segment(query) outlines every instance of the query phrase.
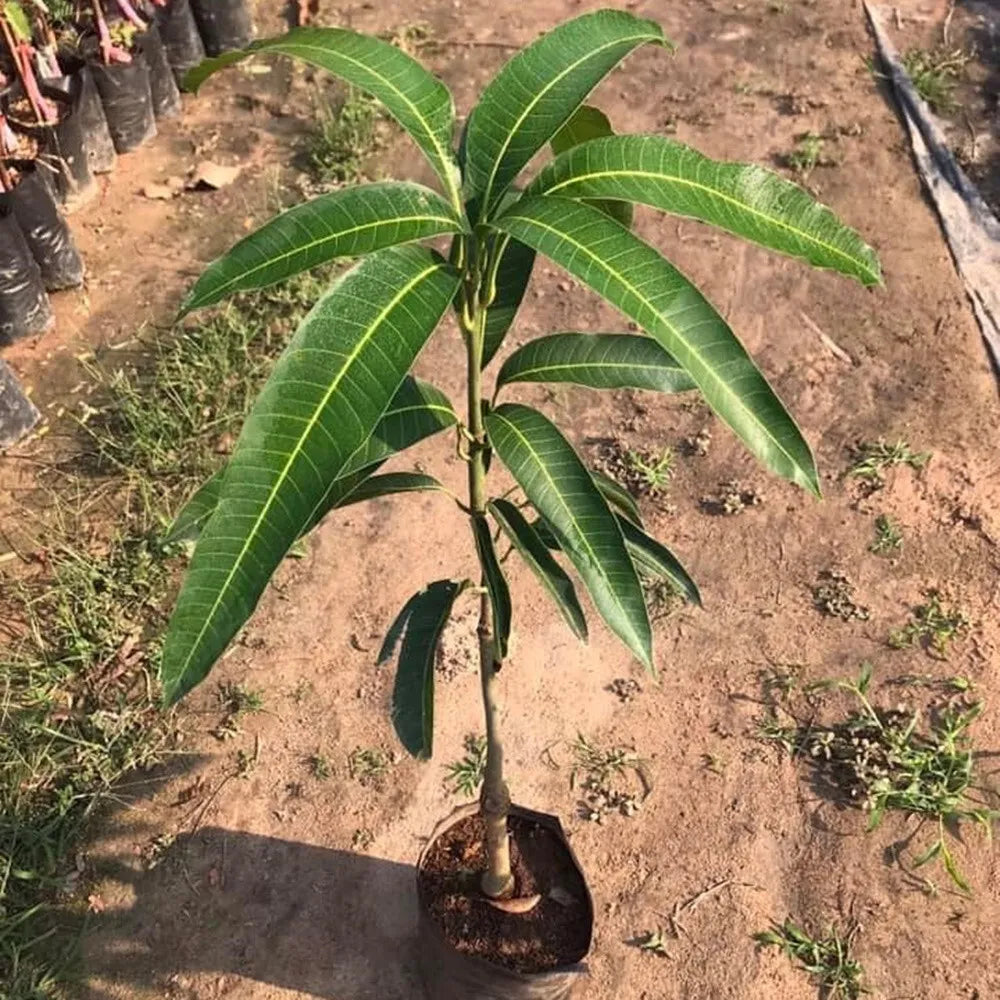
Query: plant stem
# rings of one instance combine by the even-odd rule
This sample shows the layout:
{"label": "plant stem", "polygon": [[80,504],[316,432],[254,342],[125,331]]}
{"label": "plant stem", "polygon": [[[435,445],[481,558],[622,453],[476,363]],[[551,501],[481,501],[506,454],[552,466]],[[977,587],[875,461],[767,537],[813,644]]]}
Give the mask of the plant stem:
{"label": "plant stem", "polygon": [[[478,629],[481,683],[486,726],[487,756],[480,806],[486,833],[487,868],[482,877],[482,891],[491,898],[498,898],[510,892],[513,885],[507,824],[511,798],[503,776],[503,750],[499,729],[499,709],[497,697],[497,674],[500,668],[494,640],[491,607],[483,578]],[[482,409],[482,357],[489,292],[481,294],[478,262],[471,263],[472,280],[464,291],[469,308],[463,310],[463,331],[465,335],[468,369],[469,497],[471,519],[485,518],[487,497],[486,484],[486,462],[487,446]],[[483,249],[481,245],[476,248],[481,255]]]}

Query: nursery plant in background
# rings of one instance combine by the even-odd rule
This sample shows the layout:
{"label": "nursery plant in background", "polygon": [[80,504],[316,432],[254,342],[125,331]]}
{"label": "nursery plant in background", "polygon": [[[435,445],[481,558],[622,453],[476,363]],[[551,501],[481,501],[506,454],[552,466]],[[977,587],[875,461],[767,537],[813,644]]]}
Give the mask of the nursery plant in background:
{"label": "nursery plant in background", "polygon": [[[418,865],[423,973],[430,997],[569,996],[590,946],[593,914],[585,884],[555,819],[513,807],[505,780],[497,676],[509,653],[513,604],[497,546],[501,538],[524,560],[575,634],[585,641],[588,627],[576,587],[581,581],[597,614],[647,668],[654,670],[651,630],[639,574],[667,579],[690,601],[699,602],[698,588],[669,549],[646,533],[634,503],[616,483],[591,471],[546,414],[507,397],[517,383],[570,382],[598,389],[634,388],[660,392],[696,391],[769,469],[818,495],[819,480],[810,449],[793,420],[721,315],[677,268],[630,230],[632,202],[703,221],[774,250],[875,285],[881,277],[874,251],[798,187],[757,166],[713,162],[690,148],[658,135],[614,136],[606,117],[582,101],[625,56],[643,44],[669,45],[657,24],[616,10],[584,14],[552,30],[512,58],[481,94],[456,151],[453,101],[444,85],[408,55],[383,41],[347,30],[304,28],[207,61],[188,78],[192,87],[246,56],[274,53],[301,58],[379,99],[426,155],[440,183],[440,193],[412,183],[385,182],[337,190],[280,214],[209,267],[183,304],[186,313],[338,258],[361,258],[316,302],[259,396],[227,466],[198,491],[178,518],[174,536],[200,533],[165,641],[160,675],[167,704],[197,686],[247,620],[274,571],[294,543],[334,508],[396,493],[439,490],[468,521],[481,572],[478,578],[434,580],[411,598],[389,630],[379,660],[396,659],[392,720],[402,744],[416,757],[430,757],[433,740],[435,648],[456,601],[471,594],[479,603],[478,635],[488,761],[479,805],[436,830]],[[494,376],[488,370],[516,316],[538,252],[564,268],[634,322],[642,333],[560,332],[533,340],[507,356]],[[379,471],[392,455],[444,428],[454,428],[468,472],[467,495],[458,499],[428,473]],[[450,306],[455,310],[459,335],[448,332],[467,372],[464,417],[438,389],[410,375],[410,369]],[[556,155],[521,191],[513,185],[524,167],[548,143]],[[451,236],[448,260],[421,242]]]}

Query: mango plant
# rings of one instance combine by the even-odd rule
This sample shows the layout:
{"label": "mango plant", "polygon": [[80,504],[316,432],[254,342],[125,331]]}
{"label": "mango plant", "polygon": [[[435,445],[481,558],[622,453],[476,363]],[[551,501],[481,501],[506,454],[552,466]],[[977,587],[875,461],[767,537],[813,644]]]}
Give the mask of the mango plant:
{"label": "mango plant", "polygon": [[[414,140],[436,175],[440,190],[395,180],[336,190],[285,211],[210,265],[183,304],[185,314],[339,258],[358,258],[315,303],[261,391],[226,467],[197,493],[178,519],[177,532],[199,535],[165,642],[161,677],[166,703],[174,702],[201,681],[246,621],[289,547],[334,508],[392,494],[446,488],[425,472],[379,471],[388,459],[431,434],[454,427],[468,472],[467,496],[454,502],[469,524],[482,578],[436,580],[411,598],[389,631],[379,661],[397,660],[391,717],[401,742],[412,755],[432,753],[435,649],[456,599],[466,590],[478,595],[480,670],[489,750],[480,808],[487,831],[488,865],[481,887],[492,898],[509,891],[508,808],[495,684],[513,628],[511,597],[497,545],[501,536],[530,568],[574,634],[586,641],[588,626],[571,567],[599,616],[640,662],[653,671],[652,637],[640,576],[666,578],[691,602],[699,602],[698,588],[669,549],[646,533],[633,500],[618,484],[591,470],[549,416],[508,396],[517,383],[572,383],[597,389],[633,388],[664,393],[695,391],[770,470],[818,495],[819,480],[809,445],[782,403],[721,315],[680,270],[630,230],[633,203],[708,223],[757,244],[874,286],[881,278],[874,251],[799,187],[757,166],[716,162],[677,142],[658,135],[615,135],[603,113],[583,103],[594,86],[641,45],[670,46],[657,24],[620,11],[601,9],[560,25],[515,55],[484,90],[455,149],[456,116],[448,89],[413,58],[384,41],[343,29],[302,28],[205,62],[189,76],[191,87],[246,57],[276,53],[303,60],[376,97]],[[500,350],[524,296],[537,253],[544,255],[608,301],[642,332],[558,332],[529,342],[504,358],[487,396],[484,374]],[[450,307],[456,316],[467,377],[463,418],[441,391],[409,372]],[[525,167],[548,144],[556,154],[521,190],[514,185]],[[515,502],[491,485],[502,465],[524,497]],[[447,259],[425,243],[441,236],[452,239]]]}

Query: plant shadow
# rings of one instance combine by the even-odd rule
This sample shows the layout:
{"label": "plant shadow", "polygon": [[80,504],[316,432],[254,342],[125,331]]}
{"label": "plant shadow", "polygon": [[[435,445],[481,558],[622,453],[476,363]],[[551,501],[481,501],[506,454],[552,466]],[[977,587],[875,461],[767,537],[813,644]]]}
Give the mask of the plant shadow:
{"label": "plant shadow", "polygon": [[[356,853],[209,826],[177,838],[158,857],[150,872],[117,862],[100,873],[120,885],[126,903],[90,917],[85,937],[86,1000],[100,1000],[168,991],[170,996],[203,997],[206,989],[255,996],[236,984],[240,978],[328,1000],[416,1000],[423,997],[416,968],[416,911],[413,867]],[[200,974],[209,974],[214,985],[206,988]]]}

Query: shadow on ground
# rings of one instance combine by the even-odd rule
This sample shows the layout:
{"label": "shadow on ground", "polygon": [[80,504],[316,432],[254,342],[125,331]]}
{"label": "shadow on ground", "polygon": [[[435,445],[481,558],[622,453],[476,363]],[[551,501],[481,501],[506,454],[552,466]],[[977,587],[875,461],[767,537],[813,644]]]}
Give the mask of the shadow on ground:
{"label": "shadow on ground", "polygon": [[[122,865],[102,873],[119,883],[132,901],[92,918],[87,936],[87,1000],[102,1000],[170,990],[170,996],[198,998],[229,993],[232,975],[329,1000],[417,1000],[422,997],[416,972],[415,933],[416,914],[413,867],[334,849],[209,827],[177,838],[159,857],[152,871],[141,871]],[[232,995],[248,996],[245,984]]]}

